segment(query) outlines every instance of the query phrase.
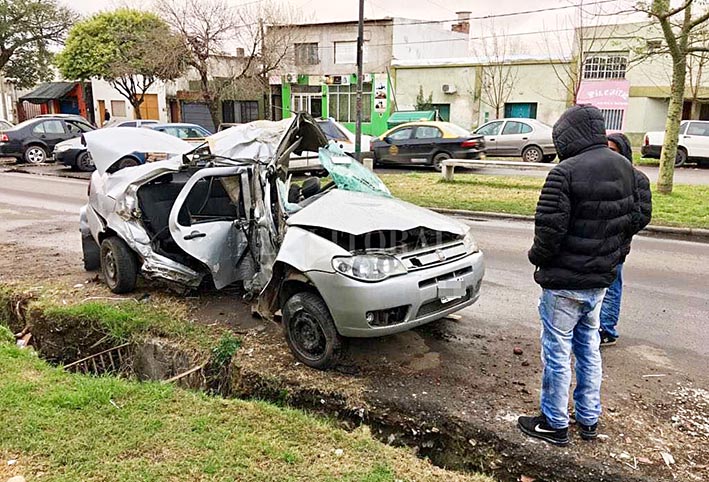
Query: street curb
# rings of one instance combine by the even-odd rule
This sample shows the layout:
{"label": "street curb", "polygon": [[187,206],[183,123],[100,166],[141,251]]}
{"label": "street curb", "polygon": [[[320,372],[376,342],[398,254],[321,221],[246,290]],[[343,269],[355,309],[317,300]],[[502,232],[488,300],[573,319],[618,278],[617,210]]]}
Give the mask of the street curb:
{"label": "street curb", "polygon": [[[690,238],[694,241],[705,242],[709,242],[709,229],[695,228],[685,228],[653,225],[649,225],[638,234],[642,235],[671,238]],[[429,207],[429,209],[442,214],[471,218],[534,222],[534,216],[502,213],[461,210]]]}

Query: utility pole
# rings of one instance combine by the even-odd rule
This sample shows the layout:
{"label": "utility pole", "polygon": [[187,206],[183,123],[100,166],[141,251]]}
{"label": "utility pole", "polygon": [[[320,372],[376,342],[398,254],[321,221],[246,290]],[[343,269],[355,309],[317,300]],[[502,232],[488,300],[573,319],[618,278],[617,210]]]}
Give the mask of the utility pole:
{"label": "utility pole", "polygon": [[358,34],[357,41],[357,81],[356,104],[356,121],[355,144],[355,158],[362,163],[361,154],[362,119],[363,76],[363,32],[364,10],[364,0],[359,0]]}

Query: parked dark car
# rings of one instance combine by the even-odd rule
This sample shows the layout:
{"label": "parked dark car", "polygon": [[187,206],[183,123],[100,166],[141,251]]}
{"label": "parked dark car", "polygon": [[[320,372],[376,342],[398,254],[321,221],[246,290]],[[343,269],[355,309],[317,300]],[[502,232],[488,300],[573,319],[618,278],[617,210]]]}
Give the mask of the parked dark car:
{"label": "parked dark car", "polygon": [[58,143],[72,138],[79,137],[82,133],[91,131],[95,128],[81,116],[62,115],[64,116],[43,116],[25,121],[10,129],[0,132],[0,156],[16,158],[18,162],[24,162],[36,164],[49,160],[51,154]]}
{"label": "parked dark car", "polygon": [[485,150],[485,142],[483,136],[474,134],[450,122],[423,121],[403,124],[389,130],[379,137],[372,140],[371,146],[376,164],[430,165],[440,171],[445,160],[452,159],[478,159]]}

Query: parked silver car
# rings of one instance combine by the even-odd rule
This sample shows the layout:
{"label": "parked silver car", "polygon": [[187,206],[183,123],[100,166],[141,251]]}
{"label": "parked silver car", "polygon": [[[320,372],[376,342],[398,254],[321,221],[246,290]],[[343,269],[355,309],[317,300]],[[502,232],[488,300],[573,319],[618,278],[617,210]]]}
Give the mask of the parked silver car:
{"label": "parked silver car", "polygon": [[[399,332],[436,320],[477,301],[484,272],[483,257],[467,224],[394,198],[380,179],[329,140],[311,117],[302,114],[278,122],[260,121],[233,127],[207,138],[212,158],[199,156],[199,166],[191,156],[189,144],[165,134],[144,129],[97,130],[84,136],[97,168],[91,178],[88,204],[81,211],[80,225],[86,269],[101,269],[106,283],[116,294],[133,291],[138,275],[193,289],[208,281],[218,289],[240,281],[262,316],[272,319],[281,310],[287,342],[299,361],[316,368],[327,368],[338,361],[344,337],[374,337]],[[298,186],[287,173],[292,153],[317,152],[332,181],[321,187],[319,178],[309,178]],[[174,153],[170,159],[109,172],[112,165],[132,150]]]}
{"label": "parked silver car", "polygon": [[507,119],[498,119],[487,123],[476,129],[474,133],[483,135],[485,139],[486,153],[487,157],[521,157],[526,162],[552,162],[556,157],[556,152],[552,138],[552,128],[536,119],[518,118],[511,118]]}

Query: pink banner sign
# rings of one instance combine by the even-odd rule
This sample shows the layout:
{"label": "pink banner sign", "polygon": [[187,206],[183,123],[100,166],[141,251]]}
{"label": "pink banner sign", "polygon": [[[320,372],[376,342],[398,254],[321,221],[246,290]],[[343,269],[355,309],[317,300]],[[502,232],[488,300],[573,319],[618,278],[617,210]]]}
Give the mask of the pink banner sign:
{"label": "pink banner sign", "polygon": [[628,80],[622,79],[618,80],[582,81],[577,96],[577,104],[590,104],[602,109],[620,109],[625,110],[628,105],[629,91],[630,84]]}

